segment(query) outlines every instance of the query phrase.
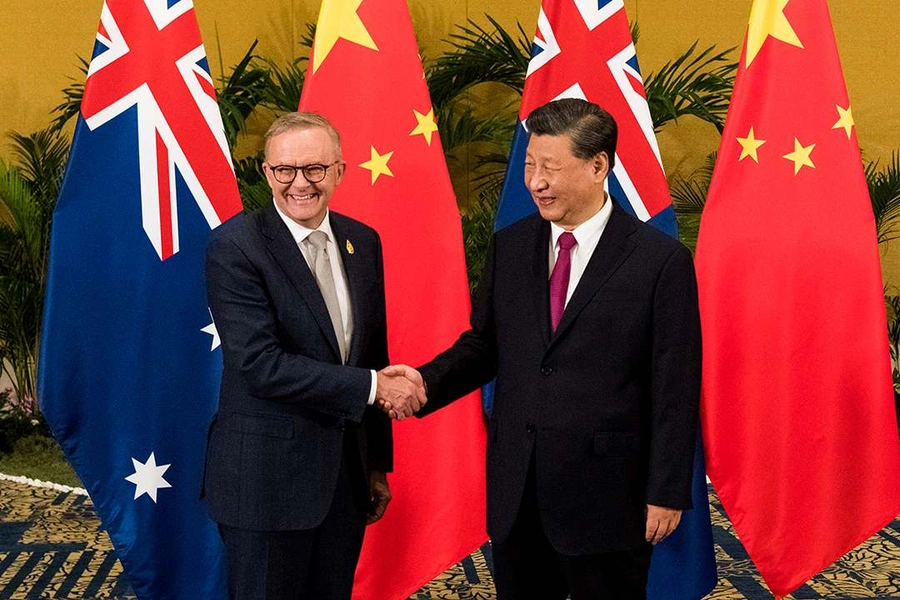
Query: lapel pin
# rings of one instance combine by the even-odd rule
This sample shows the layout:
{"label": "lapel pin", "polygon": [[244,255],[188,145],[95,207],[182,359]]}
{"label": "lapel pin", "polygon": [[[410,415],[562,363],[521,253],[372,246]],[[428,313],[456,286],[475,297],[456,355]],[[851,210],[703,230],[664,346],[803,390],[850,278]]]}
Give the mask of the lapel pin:
{"label": "lapel pin", "polygon": [[347,252],[351,255],[355,253],[354,247],[350,241],[349,238],[346,242],[346,248]]}

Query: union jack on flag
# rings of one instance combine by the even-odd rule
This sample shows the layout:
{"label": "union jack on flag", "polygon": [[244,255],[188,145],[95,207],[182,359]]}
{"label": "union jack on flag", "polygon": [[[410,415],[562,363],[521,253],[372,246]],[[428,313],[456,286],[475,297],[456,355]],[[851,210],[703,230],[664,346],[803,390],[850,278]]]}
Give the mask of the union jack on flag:
{"label": "union jack on flag", "polygon": [[87,125],[91,130],[101,127],[132,107],[137,107],[137,129],[143,228],[160,258],[164,261],[180,250],[174,173],[176,168],[212,229],[241,208],[234,183],[233,169],[212,80],[191,0],[172,2],[153,0],[138,2],[126,0],[108,0],[104,4],[81,109]]}
{"label": "union jack on flag", "polygon": [[[53,220],[39,371],[39,399],[47,421],[90,495],[126,573],[110,593],[123,592],[129,583],[140,598],[221,598],[226,596],[223,553],[215,524],[208,519],[200,499],[206,432],[216,408],[222,356],[206,302],[203,269],[206,241],[210,231],[242,209],[196,17],[190,0],[105,0],[69,159]],[[114,563],[108,559],[101,568],[105,574]]]}
{"label": "union jack on flag", "polygon": [[658,147],[624,7],[623,0],[546,0],[541,7],[519,115],[519,125],[515,135],[496,225],[499,229],[532,212],[534,208],[524,182],[524,158],[528,135],[523,123],[531,111],[547,102],[562,98],[582,98],[599,104],[615,118],[619,132],[615,166],[608,180],[609,191],[624,209],[673,236],[677,235],[677,227]]}
{"label": "union jack on flag", "polygon": [[[623,0],[544,0],[540,11],[519,114],[519,123],[514,136],[495,226],[497,231],[537,210],[524,181],[524,165],[528,136],[524,121],[534,109],[550,101],[562,98],[580,98],[599,104],[612,115],[618,126],[616,165],[607,180],[608,191],[621,208],[672,236],[677,236],[677,225],[655,135]],[[647,597],[652,600],[696,600],[714,588],[717,579],[702,449],[698,442],[693,477],[693,510],[685,511],[677,530],[653,550]],[[487,388],[484,393],[486,409],[490,410],[491,394]]]}

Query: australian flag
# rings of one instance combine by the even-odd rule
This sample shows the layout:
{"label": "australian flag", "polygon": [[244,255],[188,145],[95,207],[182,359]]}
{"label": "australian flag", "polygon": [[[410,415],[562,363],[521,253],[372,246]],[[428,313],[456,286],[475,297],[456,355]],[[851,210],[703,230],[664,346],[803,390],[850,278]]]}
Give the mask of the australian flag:
{"label": "australian flag", "polygon": [[90,495],[139,598],[225,598],[224,561],[216,527],[205,514],[200,497],[207,428],[216,406],[221,367],[219,340],[205,300],[203,257],[209,231],[242,209],[204,49],[191,0],[105,0],[69,161],[53,220],[41,350],[39,399],[48,423]]}
{"label": "australian flag", "polygon": [[[544,0],[540,12],[520,110],[495,225],[498,230],[534,212],[536,208],[524,182],[524,164],[528,135],[524,123],[531,111],[547,102],[562,98],[581,98],[599,104],[613,116],[619,126],[615,166],[607,181],[610,193],[623,209],[672,236],[677,236],[677,225],[654,131],[623,0]],[[684,512],[680,525],[670,537],[654,549],[647,592],[649,600],[684,600],[700,598],[714,588],[717,580],[705,474],[701,447],[698,443],[693,482],[693,510]]]}

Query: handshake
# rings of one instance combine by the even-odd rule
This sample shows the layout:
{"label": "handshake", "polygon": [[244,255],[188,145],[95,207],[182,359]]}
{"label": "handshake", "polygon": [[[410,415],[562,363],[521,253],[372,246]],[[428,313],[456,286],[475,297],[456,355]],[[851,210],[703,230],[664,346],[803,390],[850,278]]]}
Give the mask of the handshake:
{"label": "handshake", "polygon": [[400,420],[413,415],[427,402],[425,386],[422,376],[417,370],[405,365],[391,365],[376,373],[377,382],[375,404],[393,419]]}

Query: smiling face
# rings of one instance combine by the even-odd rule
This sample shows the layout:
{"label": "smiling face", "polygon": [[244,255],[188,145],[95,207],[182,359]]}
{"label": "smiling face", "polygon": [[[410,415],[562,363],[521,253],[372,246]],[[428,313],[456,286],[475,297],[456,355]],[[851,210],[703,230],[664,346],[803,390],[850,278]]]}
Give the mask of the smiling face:
{"label": "smiling face", "polygon": [[[271,137],[266,146],[266,158],[263,167],[275,201],[279,209],[292,220],[309,229],[315,229],[323,221],[330,200],[335,188],[341,181],[346,164],[341,159],[338,147],[328,130],[322,127],[309,127],[302,129],[292,129]],[[275,179],[272,168],[283,165],[301,167],[313,164],[330,165],[335,162],[339,163],[327,169],[325,177],[321,182],[311,183],[306,180],[302,171],[298,171],[292,183],[284,185]]]}
{"label": "smiling face", "polygon": [[605,202],[604,182],[609,171],[609,162],[605,152],[601,152],[589,159],[578,158],[572,154],[572,142],[569,135],[541,135],[531,134],[527,150],[525,164],[525,182],[542,217],[567,230],[572,230],[598,212]]}

